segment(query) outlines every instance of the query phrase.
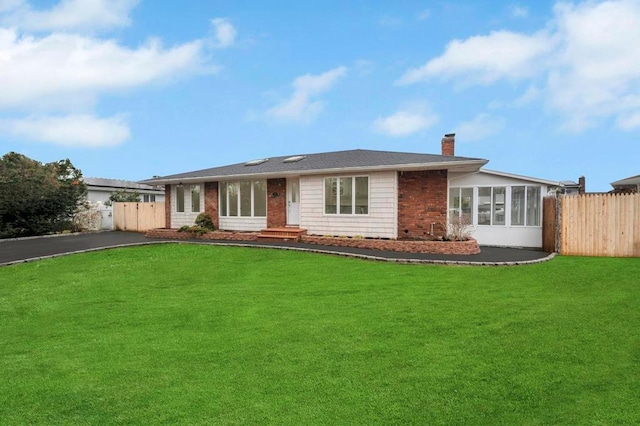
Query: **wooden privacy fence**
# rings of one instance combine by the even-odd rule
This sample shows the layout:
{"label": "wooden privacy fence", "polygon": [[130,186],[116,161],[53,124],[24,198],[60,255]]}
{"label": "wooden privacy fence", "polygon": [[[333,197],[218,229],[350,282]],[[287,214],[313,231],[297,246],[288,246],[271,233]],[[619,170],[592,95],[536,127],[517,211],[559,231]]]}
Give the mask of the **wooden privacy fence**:
{"label": "wooden privacy fence", "polygon": [[544,206],[543,241],[543,249],[547,251],[557,251],[561,254],[566,255],[627,257],[640,257],[640,194],[585,194],[574,196],[564,196],[558,199],[545,199]]}
{"label": "wooden privacy fence", "polygon": [[116,230],[141,232],[145,232],[150,229],[161,228],[165,227],[165,202],[146,203],[138,202],[119,202],[114,204],[114,222]]}

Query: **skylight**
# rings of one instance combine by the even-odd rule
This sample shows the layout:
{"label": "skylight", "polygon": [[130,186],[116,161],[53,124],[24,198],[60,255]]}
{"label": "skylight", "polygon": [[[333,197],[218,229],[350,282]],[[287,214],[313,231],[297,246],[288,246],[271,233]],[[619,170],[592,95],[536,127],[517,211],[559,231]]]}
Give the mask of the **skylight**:
{"label": "skylight", "polygon": [[285,163],[291,163],[300,161],[306,158],[306,156],[304,155],[297,155],[299,156],[294,156],[287,158],[282,161]]}
{"label": "skylight", "polygon": [[270,159],[266,158],[263,158],[265,159],[258,159],[249,161],[244,164],[246,166],[255,166],[266,162]]}

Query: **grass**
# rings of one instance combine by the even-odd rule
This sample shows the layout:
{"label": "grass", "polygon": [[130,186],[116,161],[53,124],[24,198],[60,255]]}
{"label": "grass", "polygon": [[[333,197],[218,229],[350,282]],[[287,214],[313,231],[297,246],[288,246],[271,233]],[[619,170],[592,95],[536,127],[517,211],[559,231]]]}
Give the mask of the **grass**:
{"label": "grass", "polygon": [[530,424],[640,424],[640,259],[560,258],[541,264],[508,268],[399,265],[288,251],[188,245],[161,245],[90,253],[0,268],[0,424]]}

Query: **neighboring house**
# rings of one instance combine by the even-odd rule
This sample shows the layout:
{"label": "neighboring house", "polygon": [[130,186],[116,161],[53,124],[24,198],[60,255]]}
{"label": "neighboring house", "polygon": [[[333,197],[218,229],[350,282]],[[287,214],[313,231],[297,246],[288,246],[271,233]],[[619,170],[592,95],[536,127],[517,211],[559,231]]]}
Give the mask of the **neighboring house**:
{"label": "neighboring house", "polygon": [[636,175],[631,177],[616,181],[611,183],[611,185],[614,189],[609,192],[616,193],[640,193],[640,175]]}
{"label": "neighboring house", "polygon": [[364,150],[353,150],[258,159],[242,163],[145,180],[146,184],[165,185],[167,229],[192,224],[200,212],[210,212],[218,229],[237,231],[260,231],[266,228],[297,227],[304,229],[311,235],[323,235],[397,239],[428,239],[442,236],[449,212],[468,215],[475,238],[482,244],[536,247],[542,246],[542,197],[550,190],[561,186],[559,182],[536,179],[496,172],[480,170],[489,160],[454,156],[455,134],[443,137],[441,155]]}
{"label": "neighboring house", "polygon": [[87,186],[87,199],[102,215],[102,220],[101,229],[109,230],[113,229],[113,207],[109,205],[105,205],[112,193],[116,191],[137,192],[140,194],[140,202],[164,202],[165,198],[165,193],[164,188],[131,181],[113,179],[97,178],[88,177],[83,179]]}

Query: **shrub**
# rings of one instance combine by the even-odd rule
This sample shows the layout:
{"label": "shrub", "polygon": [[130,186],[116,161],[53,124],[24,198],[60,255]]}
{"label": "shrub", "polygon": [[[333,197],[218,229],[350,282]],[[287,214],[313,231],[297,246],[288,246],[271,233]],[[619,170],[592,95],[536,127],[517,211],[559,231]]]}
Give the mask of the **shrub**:
{"label": "shrub", "polygon": [[179,228],[177,232],[187,232],[195,236],[200,236],[210,231],[209,229],[199,226],[196,225],[192,226],[188,226],[186,225]]}
{"label": "shrub", "polygon": [[450,241],[466,241],[470,239],[472,224],[471,217],[467,214],[458,215],[456,212],[449,215],[449,223],[441,225],[446,233],[444,239]]}
{"label": "shrub", "polygon": [[195,221],[196,225],[209,231],[211,231],[215,230],[215,227],[211,214],[207,212],[201,212],[197,217]]}

